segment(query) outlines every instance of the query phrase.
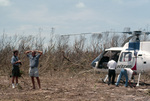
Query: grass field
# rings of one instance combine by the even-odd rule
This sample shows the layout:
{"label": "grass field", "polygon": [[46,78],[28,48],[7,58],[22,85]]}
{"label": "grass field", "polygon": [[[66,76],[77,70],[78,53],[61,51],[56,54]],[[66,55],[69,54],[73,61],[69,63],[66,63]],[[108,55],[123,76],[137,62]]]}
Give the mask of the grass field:
{"label": "grass field", "polygon": [[95,74],[92,72],[88,72],[76,74],[77,75],[69,73],[67,71],[65,72],[59,72],[53,73],[53,76],[48,73],[40,75],[42,90],[38,89],[37,82],[36,83],[36,88],[34,91],[32,88],[30,77],[26,76],[21,77],[19,80],[19,85],[17,88],[13,89],[11,87],[11,78],[7,76],[0,76],[0,100],[3,101],[150,101],[150,79],[145,76],[147,85],[142,85],[138,87],[127,87],[127,88],[122,84],[120,84],[119,88],[114,85],[109,85],[109,87],[106,83],[102,83],[100,78],[104,78],[104,74],[98,74],[100,73]]}

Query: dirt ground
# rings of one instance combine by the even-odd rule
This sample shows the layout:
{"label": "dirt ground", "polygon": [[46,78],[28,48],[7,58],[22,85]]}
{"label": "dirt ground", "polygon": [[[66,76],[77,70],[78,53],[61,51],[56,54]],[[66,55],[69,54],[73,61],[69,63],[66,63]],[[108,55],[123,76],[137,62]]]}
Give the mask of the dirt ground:
{"label": "dirt ground", "polygon": [[0,101],[150,101],[150,81],[149,77],[145,76],[146,80],[144,82],[148,83],[146,85],[142,84],[141,86],[132,88],[130,87],[125,88],[123,84],[120,84],[119,88],[114,85],[109,85],[109,87],[106,83],[102,83],[100,78],[104,77],[104,75],[102,74],[95,74],[90,72],[86,73],[81,73],[74,75],[63,72],[63,73],[58,72],[51,75],[49,73],[41,75],[40,76],[42,88],[41,90],[38,89],[37,82],[36,83],[36,88],[34,91],[32,88],[31,81],[29,77],[28,76],[24,76],[20,78],[19,79],[19,85],[17,88],[13,89],[11,87],[11,78],[7,76],[0,76],[1,81],[0,82]]}

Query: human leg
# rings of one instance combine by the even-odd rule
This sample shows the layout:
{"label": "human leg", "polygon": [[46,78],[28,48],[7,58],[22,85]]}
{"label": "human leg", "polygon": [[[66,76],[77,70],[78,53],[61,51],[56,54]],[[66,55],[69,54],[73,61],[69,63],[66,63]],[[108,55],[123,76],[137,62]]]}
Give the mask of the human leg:
{"label": "human leg", "polygon": [[115,78],[116,74],[114,69],[112,76],[112,84],[116,83],[115,82]]}
{"label": "human leg", "polygon": [[15,78],[13,75],[12,80],[12,88],[15,88],[14,80]]}
{"label": "human leg", "polygon": [[36,77],[39,88],[41,89],[41,86],[39,77],[39,73],[38,68],[34,68],[34,76]]}
{"label": "human leg", "polygon": [[111,82],[111,74],[112,76],[111,71],[110,69],[108,72],[109,81],[108,82],[108,86]]}
{"label": "human leg", "polygon": [[18,84],[18,77],[16,75],[16,84]]}
{"label": "human leg", "polygon": [[[13,76],[15,80],[16,78],[16,85],[18,85],[18,77],[20,77],[20,71],[19,67],[14,67],[13,70]],[[14,79],[13,82],[14,84]]]}
{"label": "human leg", "polygon": [[12,80],[12,84],[14,84],[14,81],[15,77],[13,75]]}
{"label": "human leg", "polygon": [[128,78],[127,71],[125,71],[124,74],[126,79],[125,86],[126,88],[128,85]]}
{"label": "human leg", "polygon": [[15,71],[13,67],[12,74],[12,84],[14,84],[15,75]]}
{"label": "human leg", "polygon": [[31,79],[33,87],[34,90],[35,88],[35,84],[34,77],[32,75]]}
{"label": "human leg", "polygon": [[30,68],[29,68],[29,75],[30,75],[33,87],[33,89],[35,89],[35,85],[34,76],[34,69]]}
{"label": "human leg", "polygon": [[124,69],[121,69],[121,71],[119,77],[117,81],[116,86],[118,86],[120,82],[120,80],[124,72]]}
{"label": "human leg", "polygon": [[37,81],[38,84],[40,89],[41,89],[41,86],[39,77],[36,77]]}

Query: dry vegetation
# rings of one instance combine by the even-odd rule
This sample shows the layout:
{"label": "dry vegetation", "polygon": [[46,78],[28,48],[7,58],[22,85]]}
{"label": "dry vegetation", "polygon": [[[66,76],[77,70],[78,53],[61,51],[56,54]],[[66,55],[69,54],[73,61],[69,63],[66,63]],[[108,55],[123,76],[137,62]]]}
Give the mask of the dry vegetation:
{"label": "dry vegetation", "polygon": [[[18,36],[8,37],[4,32],[0,39],[0,80],[1,78],[0,85],[0,99],[3,101],[43,101],[47,101],[51,100],[53,101],[57,100],[57,101],[61,100],[68,101],[83,101],[87,100],[98,101],[108,101],[106,100],[115,101],[120,101],[124,100],[125,101],[134,101],[132,100],[142,101],[140,100],[146,101],[150,100],[150,85],[144,85],[140,87],[136,88],[126,88],[122,86],[118,87],[111,85],[109,86],[101,82],[100,78],[104,77],[104,74],[101,73],[95,74],[92,72],[82,72],[84,71],[88,71],[92,69],[90,65],[91,61],[105,48],[113,46],[121,46],[121,45],[127,37],[126,35],[119,36],[114,34],[110,36],[108,32],[102,35],[93,35],[89,46],[86,45],[86,39],[82,35],[79,39],[74,41],[73,45],[68,44],[70,43],[69,37],[59,37],[55,38],[52,36],[50,40],[47,48],[43,47],[45,38],[32,36],[25,37],[23,36]],[[35,90],[31,90],[31,84],[30,79],[28,76],[29,61],[24,52],[27,50],[32,50],[35,49],[42,50],[44,54],[40,58],[39,68],[42,87],[42,90],[37,89]],[[19,50],[19,57],[23,65],[21,66],[22,76],[19,80],[20,85],[15,89],[11,89],[11,80],[10,76],[12,67],[10,63],[10,60],[12,56],[12,52],[15,48]],[[150,83],[150,77],[145,76],[147,83]]]}

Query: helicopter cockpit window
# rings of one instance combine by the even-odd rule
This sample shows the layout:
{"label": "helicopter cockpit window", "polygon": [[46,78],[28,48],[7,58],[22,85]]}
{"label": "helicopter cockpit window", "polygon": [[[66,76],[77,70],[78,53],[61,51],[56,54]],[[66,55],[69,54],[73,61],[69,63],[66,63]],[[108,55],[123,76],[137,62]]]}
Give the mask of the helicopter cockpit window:
{"label": "helicopter cockpit window", "polygon": [[103,57],[108,57],[108,61],[107,62],[112,58],[117,62],[119,57],[119,55],[121,51],[109,51],[103,55],[105,56]]}
{"label": "helicopter cockpit window", "polygon": [[127,62],[132,60],[132,53],[130,52],[124,52],[121,54],[120,61],[123,62]]}
{"label": "helicopter cockpit window", "polygon": [[106,51],[103,56],[99,62],[98,68],[106,68],[104,69],[108,68],[107,65],[108,61],[112,58],[117,62],[119,57],[119,55],[121,51]]}

